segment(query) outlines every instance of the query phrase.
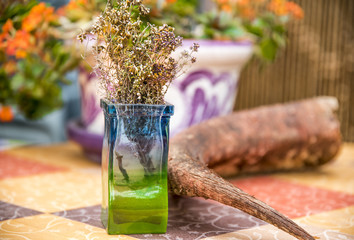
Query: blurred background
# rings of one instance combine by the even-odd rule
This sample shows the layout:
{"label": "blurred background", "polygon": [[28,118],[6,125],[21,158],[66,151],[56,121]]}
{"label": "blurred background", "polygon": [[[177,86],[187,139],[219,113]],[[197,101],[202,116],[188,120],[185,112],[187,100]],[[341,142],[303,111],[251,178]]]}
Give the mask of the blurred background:
{"label": "blurred background", "polygon": [[254,71],[257,67],[258,63],[252,62],[243,70],[240,81],[240,87],[236,103],[235,110],[245,109],[263,105],[324,95],[337,97],[340,105],[338,113],[341,124],[342,135],[345,141],[354,141],[354,16],[354,1],[348,0],[333,1],[329,0],[294,0],[304,9],[305,15],[302,21],[294,22],[289,25],[288,32],[289,36],[288,45],[275,61],[261,71]]}
{"label": "blurred background", "polygon": [[[297,5],[291,4],[285,5],[286,1],[272,0],[206,1],[145,0],[152,10],[147,20],[160,24],[164,22],[176,24],[177,33],[187,38],[199,37],[220,40],[251,40],[255,45],[253,58],[246,64],[241,72],[234,111],[275,103],[280,103],[322,95],[334,96],[340,101],[338,114],[344,141],[354,142],[354,0],[310,0],[293,0]],[[12,55],[6,47],[12,35],[17,36],[15,31],[21,32],[21,21],[34,19],[39,13],[33,13],[33,17],[28,17],[31,8],[20,10],[16,7],[9,9],[9,1],[0,0],[2,33],[0,39],[1,46],[5,49],[0,60],[0,102],[1,106],[0,117],[0,139],[9,145],[9,139],[35,143],[50,143],[68,140],[67,127],[70,122],[81,118],[81,122],[90,121],[82,117],[82,104],[90,105],[87,100],[83,103],[83,92],[79,85],[80,72],[84,71],[89,72],[89,68],[81,58],[78,48],[54,51],[47,57],[45,53],[38,52],[42,62],[39,66],[46,64],[48,81],[58,85],[59,89],[51,90],[50,94],[40,100],[33,101],[34,86],[43,86],[43,82],[35,80],[30,85],[24,76],[33,75],[30,70],[36,65],[34,60],[30,61],[18,51]],[[53,50],[54,46],[75,45],[70,43],[81,29],[89,29],[94,19],[104,7],[105,1],[79,0],[46,0],[47,7],[54,6],[55,10],[42,9],[48,16],[54,12],[60,16],[60,32],[52,35],[61,39],[59,43],[49,37],[53,32],[48,30],[42,39],[52,44],[50,45],[38,41],[36,46]],[[42,106],[43,112],[28,110],[21,105]],[[190,18],[195,12],[206,12],[211,12],[196,19]],[[19,4],[35,6],[39,2],[20,0]],[[268,4],[266,8],[269,13],[263,14],[260,5],[265,2]],[[29,84],[27,93],[22,91],[21,83]],[[233,18],[223,13],[240,14],[242,18]],[[203,24],[203,29],[189,27],[196,23]],[[37,29],[33,28],[29,30],[36,38],[41,34],[35,35]],[[60,101],[49,104],[51,98],[60,98]],[[195,35],[187,33],[188,29],[199,33]],[[55,20],[48,20],[53,26],[57,27]],[[18,18],[15,14],[23,14],[23,18]],[[47,29],[48,23],[44,23],[43,28]],[[63,79],[58,80],[57,72]],[[24,58],[27,62],[19,64]],[[272,34],[267,36],[270,28]],[[23,70],[23,75],[17,74]],[[11,25],[7,20],[12,19]],[[16,99],[11,102],[7,99]],[[210,11],[217,8],[216,12]],[[238,10],[233,12],[234,7]]]}

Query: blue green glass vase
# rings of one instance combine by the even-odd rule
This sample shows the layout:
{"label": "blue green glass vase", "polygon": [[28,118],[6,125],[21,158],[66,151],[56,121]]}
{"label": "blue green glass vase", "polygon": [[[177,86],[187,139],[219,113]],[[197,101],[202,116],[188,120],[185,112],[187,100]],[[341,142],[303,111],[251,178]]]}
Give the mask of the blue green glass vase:
{"label": "blue green glass vase", "polygon": [[170,117],[174,112],[174,107],[170,105],[120,104],[114,104],[105,100],[101,100],[101,105],[105,118],[105,127],[102,157],[102,177],[103,195],[101,219],[109,234],[132,234],[155,233],[165,233],[167,228],[168,204],[167,165],[169,141],[169,127]]}

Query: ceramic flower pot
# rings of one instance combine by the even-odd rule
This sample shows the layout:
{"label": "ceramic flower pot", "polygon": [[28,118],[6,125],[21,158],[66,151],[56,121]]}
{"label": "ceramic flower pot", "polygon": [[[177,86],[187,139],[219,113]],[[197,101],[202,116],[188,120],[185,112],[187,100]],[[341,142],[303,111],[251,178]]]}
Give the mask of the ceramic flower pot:
{"label": "ceramic flower pot", "polygon": [[115,104],[102,100],[101,104],[105,119],[105,127],[102,154],[102,173],[103,195],[101,219],[109,234],[130,234],[153,233],[166,233],[168,209],[167,163],[169,140],[169,122],[174,110],[173,105]]}
{"label": "ceramic flower pot", "polygon": [[[200,47],[198,51],[195,55],[197,60],[188,71],[176,79],[170,87],[166,95],[165,100],[175,105],[175,111],[174,120],[171,124],[171,134],[172,136],[193,125],[214,117],[225,115],[232,112],[235,101],[238,88],[238,81],[240,73],[244,65],[250,58],[253,50],[252,45],[248,42],[234,42],[218,41],[198,40]],[[180,51],[193,45],[193,41],[186,40],[183,47]]]}

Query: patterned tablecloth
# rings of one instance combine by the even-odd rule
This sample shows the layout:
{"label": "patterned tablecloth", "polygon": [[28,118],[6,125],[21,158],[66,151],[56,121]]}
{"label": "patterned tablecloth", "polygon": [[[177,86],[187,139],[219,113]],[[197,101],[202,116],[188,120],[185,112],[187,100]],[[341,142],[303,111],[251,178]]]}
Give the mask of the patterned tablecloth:
{"label": "patterned tablecloth", "polygon": [[[70,240],[79,239],[93,240],[120,239],[236,239],[244,240],[259,239],[295,239],[278,229],[238,210],[208,200],[193,198],[170,197],[169,205],[169,218],[167,234],[161,235],[108,236],[103,228],[99,218],[100,212],[101,190],[100,166],[88,160],[81,151],[80,147],[71,142],[59,145],[42,147],[24,147],[0,152],[0,239]],[[344,144],[341,153],[334,162],[328,164],[314,171],[252,176],[230,180],[237,186],[269,204],[286,215],[293,219],[312,234],[323,239],[339,240],[354,239],[354,144]]]}

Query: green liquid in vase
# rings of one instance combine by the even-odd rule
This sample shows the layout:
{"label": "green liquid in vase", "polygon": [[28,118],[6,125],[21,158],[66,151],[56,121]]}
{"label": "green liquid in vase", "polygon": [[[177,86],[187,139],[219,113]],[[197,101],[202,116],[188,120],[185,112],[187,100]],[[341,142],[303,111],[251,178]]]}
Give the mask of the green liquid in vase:
{"label": "green liquid in vase", "polygon": [[162,174],[141,177],[143,173],[136,173],[137,177],[132,176],[131,171],[129,182],[124,180],[114,181],[114,186],[110,189],[114,189],[114,194],[111,193],[109,212],[109,223],[110,225],[108,234],[125,234],[160,233],[165,233],[166,231],[168,214],[167,179],[166,171],[163,171]]}

